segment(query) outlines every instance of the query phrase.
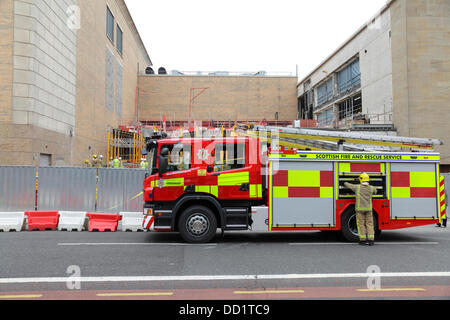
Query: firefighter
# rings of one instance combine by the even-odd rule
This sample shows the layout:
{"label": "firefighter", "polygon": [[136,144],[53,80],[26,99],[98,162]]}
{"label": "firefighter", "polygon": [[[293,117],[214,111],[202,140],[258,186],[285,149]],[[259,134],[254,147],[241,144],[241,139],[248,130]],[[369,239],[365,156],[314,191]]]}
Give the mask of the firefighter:
{"label": "firefighter", "polygon": [[86,159],[84,162],[84,166],[87,167],[91,167],[89,160]]}
{"label": "firefighter", "polygon": [[140,168],[146,170],[147,170],[147,162],[145,158],[141,158]]}
{"label": "firefighter", "polygon": [[103,167],[103,155],[100,155],[99,158],[98,163],[97,163],[99,168]]}
{"label": "firefighter", "polygon": [[372,195],[377,193],[377,189],[369,184],[370,179],[367,173],[362,173],[359,177],[360,185],[351,184],[347,182],[344,183],[345,187],[351,189],[356,195],[356,204],[355,208],[356,212],[357,227],[358,231],[360,244],[369,245],[371,246],[374,245],[375,232],[374,230],[372,208]]}
{"label": "firefighter", "polygon": [[[446,188],[445,191],[445,211],[441,218],[442,223],[442,227],[444,227],[445,228],[447,224],[447,220],[446,215],[448,207],[448,196]],[[441,223],[437,223],[436,227],[441,227]]]}
{"label": "firefighter", "polygon": [[121,157],[119,157],[119,168],[124,168],[123,162]]}
{"label": "firefighter", "polygon": [[92,165],[93,167],[97,167],[98,159],[96,154],[95,153],[92,157]]}
{"label": "firefighter", "polygon": [[120,162],[118,158],[116,156],[113,161],[113,163],[112,167],[115,168],[120,168]]}

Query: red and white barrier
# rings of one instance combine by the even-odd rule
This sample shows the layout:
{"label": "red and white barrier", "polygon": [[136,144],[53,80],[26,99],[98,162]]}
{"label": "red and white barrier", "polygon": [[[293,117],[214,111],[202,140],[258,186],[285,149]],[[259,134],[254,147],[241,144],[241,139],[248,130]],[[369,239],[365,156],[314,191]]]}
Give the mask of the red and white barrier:
{"label": "red and white barrier", "polygon": [[58,211],[26,211],[25,214],[28,218],[28,230],[30,231],[37,230],[41,231],[50,230],[56,230],[58,225],[59,219],[59,215]]}
{"label": "red and white barrier", "polygon": [[141,231],[146,231],[143,227],[143,221],[144,217],[142,213],[143,212],[120,212],[121,217],[122,215],[121,226],[121,230],[124,231],[130,231],[134,232]]}
{"label": "red and white barrier", "polygon": [[66,231],[83,231],[86,219],[86,212],[64,211],[60,211],[60,217],[58,226],[58,230],[61,231],[65,230]]}
{"label": "red and white barrier", "polygon": [[19,232],[24,229],[25,225],[25,216],[24,212],[1,212],[0,215],[0,229],[4,232],[8,232],[15,231]]}
{"label": "red and white barrier", "polygon": [[24,212],[0,212],[0,231],[8,232],[9,231],[20,231],[24,230],[33,231],[46,231],[50,230],[67,231],[101,231],[99,232],[109,231],[114,232],[118,230],[136,232],[141,231],[154,230],[154,216],[145,216],[140,212],[120,212],[120,214],[104,213],[92,213],[73,211],[26,211]]}
{"label": "red and white barrier", "polygon": [[122,217],[118,214],[93,213],[87,213],[86,215],[89,219],[89,223],[88,228],[89,232],[97,231],[102,232],[109,231],[114,232],[117,230],[118,224]]}

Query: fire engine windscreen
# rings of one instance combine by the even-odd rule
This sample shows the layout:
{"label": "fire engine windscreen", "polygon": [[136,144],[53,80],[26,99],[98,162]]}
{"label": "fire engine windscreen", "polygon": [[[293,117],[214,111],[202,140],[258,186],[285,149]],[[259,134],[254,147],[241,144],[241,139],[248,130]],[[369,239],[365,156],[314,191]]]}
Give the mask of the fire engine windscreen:
{"label": "fire engine windscreen", "polygon": [[168,156],[168,168],[167,172],[170,172],[182,170],[187,170],[191,168],[191,145],[183,144],[177,144],[173,145],[162,145],[161,150],[166,147],[169,151]]}

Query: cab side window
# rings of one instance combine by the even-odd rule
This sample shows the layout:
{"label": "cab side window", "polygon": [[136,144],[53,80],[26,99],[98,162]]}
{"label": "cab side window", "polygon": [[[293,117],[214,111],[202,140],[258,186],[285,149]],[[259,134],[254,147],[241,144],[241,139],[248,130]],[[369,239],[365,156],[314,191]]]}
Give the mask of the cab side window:
{"label": "cab side window", "polygon": [[191,145],[175,144],[177,145],[162,145],[161,150],[166,147],[169,151],[168,158],[168,172],[171,172],[183,170],[187,170],[191,168]]}
{"label": "cab side window", "polygon": [[214,170],[215,172],[220,171],[224,171],[238,169],[245,167],[245,144],[236,143],[232,143],[226,144],[221,143],[215,145]]}

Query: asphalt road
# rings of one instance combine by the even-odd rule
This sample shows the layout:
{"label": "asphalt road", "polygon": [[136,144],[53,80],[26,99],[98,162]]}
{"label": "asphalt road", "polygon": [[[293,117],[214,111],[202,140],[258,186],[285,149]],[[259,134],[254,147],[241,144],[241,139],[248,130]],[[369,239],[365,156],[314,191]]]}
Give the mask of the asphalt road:
{"label": "asphalt road", "polygon": [[112,233],[66,232],[34,232],[0,233],[0,299],[214,299],[440,299],[450,299],[450,229],[427,226],[394,231],[385,231],[375,246],[370,247],[344,242],[332,234],[321,232],[270,233],[266,232],[229,232],[222,238],[218,233],[214,243],[194,245],[184,243],[176,233],[116,232]]}

